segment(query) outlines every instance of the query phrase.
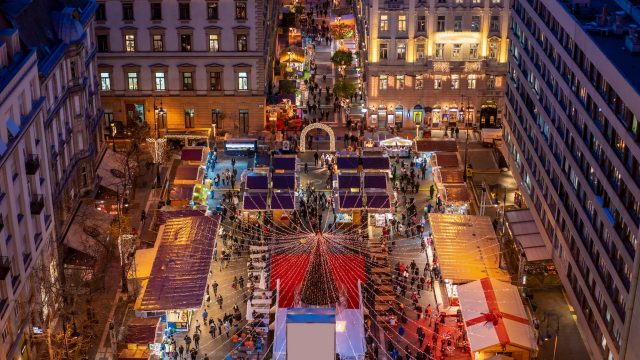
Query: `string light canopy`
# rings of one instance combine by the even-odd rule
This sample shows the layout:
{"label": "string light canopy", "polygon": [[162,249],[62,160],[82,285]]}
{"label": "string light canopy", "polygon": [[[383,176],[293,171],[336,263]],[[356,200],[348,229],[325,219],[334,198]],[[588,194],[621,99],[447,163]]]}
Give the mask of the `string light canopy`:
{"label": "string light canopy", "polygon": [[315,241],[308,266],[305,273],[305,277],[301,289],[301,301],[304,305],[311,306],[334,306],[339,300],[339,296],[337,286],[328,261],[328,250],[326,241],[320,232],[317,232]]}
{"label": "string light canopy", "polygon": [[154,161],[154,163],[162,163],[165,155],[167,142],[166,138],[147,138],[146,141],[149,146],[150,151]]}

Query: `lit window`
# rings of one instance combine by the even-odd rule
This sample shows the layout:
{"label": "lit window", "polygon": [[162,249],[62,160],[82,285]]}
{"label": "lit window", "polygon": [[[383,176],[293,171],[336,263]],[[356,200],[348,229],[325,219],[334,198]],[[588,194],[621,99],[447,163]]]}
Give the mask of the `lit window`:
{"label": "lit window", "polygon": [[460,59],[461,57],[461,49],[462,45],[460,44],[453,44],[452,55],[452,59]]}
{"label": "lit window", "polygon": [[472,0],[472,4],[477,5],[481,4],[481,0]]}
{"label": "lit window", "polygon": [[460,75],[458,74],[452,74],[451,77],[451,89],[459,89],[460,87]]}
{"label": "lit window", "polygon": [[396,88],[400,90],[402,90],[404,89],[405,79],[404,75],[396,75]]}
{"label": "lit window", "polygon": [[467,76],[468,82],[468,89],[475,89],[476,87],[476,75],[474,74],[470,74]]}
{"label": "lit window", "polygon": [[491,59],[497,59],[498,53],[498,42],[496,41],[490,41],[489,44],[489,51],[488,58]]}
{"label": "lit window", "polygon": [[444,58],[444,48],[445,44],[439,43],[436,44],[435,58],[439,60],[445,59]]}
{"label": "lit window", "polygon": [[478,51],[479,45],[476,43],[472,44],[470,44],[469,57],[471,59],[478,59]]}
{"label": "lit window", "polygon": [[133,52],[136,50],[136,46],[135,35],[131,34],[127,34],[126,36],[125,34],[125,51],[128,52]]}
{"label": "lit window", "polygon": [[139,90],[138,89],[138,74],[135,72],[128,72],[127,74],[128,86],[128,90],[133,91]]}
{"label": "lit window", "polygon": [[440,75],[435,75],[434,78],[434,89],[438,90],[442,89],[442,76]]}
{"label": "lit window", "polygon": [[181,51],[184,52],[190,52],[191,50],[192,38],[190,34],[181,34],[180,37],[180,41]]}
{"label": "lit window", "polygon": [[471,31],[475,32],[479,32],[480,30],[480,16],[472,16],[471,27]]}
{"label": "lit window", "polygon": [[162,52],[164,49],[163,39],[163,35],[159,34],[154,34],[153,37],[153,51],[156,52]]}
{"label": "lit window", "polygon": [[248,39],[246,34],[240,34],[236,36],[237,44],[237,51],[241,52],[245,52],[249,49],[247,49],[248,45]]}
{"label": "lit window", "polygon": [[192,72],[183,72],[182,74],[182,78],[183,90],[187,90],[188,91],[193,90],[193,76]]}
{"label": "lit window", "polygon": [[419,32],[425,32],[426,30],[426,17],[424,16],[418,16],[417,19],[417,27],[416,31]]}
{"label": "lit window", "polygon": [[398,31],[403,32],[407,31],[406,21],[407,21],[406,15],[399,15],[398,18]]}
{"label": "lit window", "polygon": [[420,90],[424,88],[424,82],[423,75],[416,75],[415,82],[415,89]]}
{"label": "lit window", "polygon": [[487,89],[495,89],[496,85],[496,76],[494,75],[488,75],[487,82]]}
{"label": "lit window", "polygon": [[379,30],[380,32],[384,32],[388,31],[389,26],[388,15],[382,14],[384,15],[380,15],[380,23]]}
{"label": "lit window", "polygon": [[238,90],[248,90],[248,73],[246,72],[239,72],[237,76],[238,82]]}
{"label": "lit window", "polygon": [[208,3],[207,4],[207,18],[210,20],[217,20],[218,18],[218,2],[210,2]]}
{"label": "lit window", "polygon": [[404,43],[399,43],[397,46],[397,58],[398,60],[402,60],[406,59],[406,44]]}
{"label": "lit window", "polygon": [[214,52],[220,51],[219,50],[219,35],[217,34],[209,34],[209,41],[208,39],[209,47],[209,51]]}
{"label": "lit window", "polygon": [[165,73],[163,72],[156,72],[155,75],[155,89],[159,91],[163,91],[166,90],[165,77]]}
{"label": "lit window", "polygon": [[236,2],[235,7],[235,16],[237,20],[246,20],[247,18],[247,6],[246,2]]}
{"label": "lit window", "polygon": [[425,58],[425,44],[423,43],[419,43],[416,47],[416,58],[421,60]]}
{"label": "lit window", "polygon": [[110,91],[111,84],[110,79],[110,73],[106,72],[102,72],[100,73],[100,77],[101,83],[100,81],[102,91]]}
{"label": "lit window", "polygon": [[379,52],[379,56],[381,60],[385,60],[388,59],[388,44],[384,43],[381,43],[380,46]]}
{"label": "lit window", "polygon": [[380,75],[379,80],[379,89],[382,90],[386,90],[388,87],[388,76],[386,75]]}

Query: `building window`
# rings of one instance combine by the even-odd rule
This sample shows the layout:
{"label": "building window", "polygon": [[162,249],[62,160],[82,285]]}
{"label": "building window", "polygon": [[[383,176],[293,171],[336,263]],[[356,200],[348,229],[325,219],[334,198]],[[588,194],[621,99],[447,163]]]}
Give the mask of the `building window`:
{"label": "building window", "polygon": [[417,18],[416,31],[419,32],[426,32],[426,17],[424,16],[418,16]]}
{"label": "building window", "polygon": [[406,58],[406,44],[404,43],[401,43],[397,44],[397,59],[400,60],[405,60]]}
{"label": "building window", "polygon": [[492,4],[496,5],[500,5],[502,4],[502,0],[492,0]]}
{"label": "building window", "polygon": [[490,41],[489,44],[489,51],[488,58],[491,59],[497,59],[498,55],[498,42],[496,41]]}
{"label": "building window", "polygon": [[500,26],[500,16],[491,16],[490,21],[490,31],[493,32],[499,32]]}
{"label": "building window", "polygon": [[213,91],[218,91],[222,90],[221,76],[221,72],[215,71],[214,72],[210,72],[210,90]]}
{"label": "building window", "polygon": [[208,2],[207,5],[207,18],[210,20],[217,20],[219,15],[218,12],[218,2]]}
{"label": "building window", "polygon": [[385,60],[388,59],[388,44],[384,43],[382,43],[378,46],[380,46],[379,51],[380,58],[381,60]]}
{"label": "building window", "polygon": [[241,52],[245,52],[247,51],[248,43],[247,35],[245,34],[239,34],[236,36],[237,50],[237,51]]}
{"label": "building window", "polygon": [[237,77],[237,82],[238,90],[243,91],[249,90],[248,89],[248,73],[246,72],[238,72]]}
{"label": "building window", "polygon": [[439,90],[442,89],[443,84],[442,80],[442,76],[440,75],[435,75],[434,78],[434,88],[435,90]]}
{"label": "building window", "polygon": [[383,13],[380,17],[379,31],[382,32],[387,32],[389,27],[388,15],[384,14]]}
{"label": "building window", "polygon": [[405,80],[405,76],[403,75],[396,75],[396,89],[403,90],[404,88]]}
{"label": "building window", "polygon": [[424,87],[424,80],[423,75],[416,75],[415,82],[415,89],[420,90],[422,90]]}
{"label": "building window", "polygon": [[239,110],[239,129],[241,133],[247,133],[249,130],[249,114],[248,110],[244,109],[240,109],[242,110]]}
{"label": "building window", "polygon": [[185,109],[184,115],[185,127],[186,128],[192,128],[194,125],[194,120],[195,114],[194,109],[190,108],[191,109]]}
{"label": "building window", "polygon": [[472,16],[471,25],[471,31],[475,32],[479,32],[480,30],[480,16]]}
{"label": "building window", "polygon": [[487,84],[486,82],[487,89],[495,89],[496,83],[496,76],[494,75],[488,75],[487,80]]}
{"label": "building window", "polygon": [[420,60],[424,59],[425,57],[425,44],[423,43],[418,43],[416,46],[416,58]]}
{"label": "building window", "polygon": [[101,72],[100,75],[100,89],[103,91],[110,91],[111,89],[110,73],[106,72]]}
{"label": "building window", "polygon": [[104,34],[102,34],[96,36],[97,46],[97,51],[100,52],[109,52],[109,40],[108,35]]}
{"label": "building window", "polygon": [[379,89],[382,90],[387,90],[388,86],[388,76],[386,75],[380,75],[379,78]]}
{"label": "building window", "polygon": [[407,19],[406,15],[399,15],[398,18],[398,31],[401,32],[406,32],[407,30],[407,26],[406,21],[407,23]]}
{"label": "building window", "polygon": [[153,47],[153,51],[156,52],[160,52],[164,51],[164,46],[163,35],[161,34],[154,34],[153,36],[152,34]]}
{"label": "building window", "polygon": [[99,21],[106,21],[106,12],[105,3],[98,3],[95,15],[96,20]]}
{"label": "building window", "polygon": [[475,89],[476,87],[476,80],[477,76],[474,74],[470,74],[467,76],[468,84],[468,89]]}
{"label": "building window", "polygon": [[182,72],[182,86],[183,90],[189,91],[193,90],[193,79],[192,72]]}
{"label": "building window", "polygon": [[479,44],[476,43],[472,43],[471,45],[470,43],[469,58],[473,60],[478,59],[478,50]]}
{"label": "building window", "polygon": [[156,72],[155,75],[155,90],[162,91],[166,90],[165,77],[165,73],[163,72]]}
{"label": "building window", "polygon": [[180,37],[181,51],[184,52],[190,52],[191,50],[192,39],[191,34],[181,34]]}
{"label": "building window", "polygon": [[247,18],[247,6],[246,2],[236,2],[235,5],[235,15],[237,20],[246,20]]}
{"label": "building window", "polygon": [[161,3],[150,3],[150,6],[151,20],[162,20],[162,10]]}
{"label": "building window", "polygon": [[188,2],[181,2],[177,5],[179,5],[179,20],[190,20],[190,3]]}
{"label": "building window", "polygon": [[133,91],[139,90],[138,89],[138,76],[137,72],[128,72],[127,75],[128,86],[128,90]]}
{"label": "building window", "polygon": [[479,5],[481,4],[481,0],[472,0],[472,4],[475,5]]}
{"label": "building window", "polygon": [[125,51],[128,52],[135,52],[136,48],[136,42],[135,35],[133,34],[128,34],[126,35],[125,36]]}
{"label": "building window", "polygon": [[209,34],[208,47],[210,52],[215,52],[219,51],[219,35],[217,34]]}
{"label": "building window", "polygon": [[457,32],[461,32],[462,30],[462,16],[455,16],[454,19],[454,31]]}
{"label": "building window", "polygon": [[437,43],[436,45],[435,58],[439,60],[445,59],[444,58],[444,50],[445,44],[441,43]]}
{"label": "building window", "polygon": [[127,21],[131,21],[134,20],[134,12],[133,3],[122,3],[122,6],[123,20]]}
{"label": "building window", "polygon": [[460,75],[458,74],[452,74],[451,77],[451,89],[459,89],[460,87]]}
{"label": "building window", "polygon": [[460,59],[461,57],[461,49],[462,45],[460,44],[453,44],[452,55],[452,59]]}
{"label": "building window", "polygon": [[437,27],[436,31],[439,32],[443,32],[445,31],[445,27],[446,17],[444,16],[438,16],[437,19]]}

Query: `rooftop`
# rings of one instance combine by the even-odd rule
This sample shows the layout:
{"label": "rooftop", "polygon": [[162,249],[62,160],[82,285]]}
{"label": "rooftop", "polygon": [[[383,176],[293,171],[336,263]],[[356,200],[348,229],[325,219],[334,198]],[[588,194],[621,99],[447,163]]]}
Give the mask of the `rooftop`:
{"label": "rooftop", "polygon": [[[640,91],[640,52],[633,53],[624,45],[628,35],[630,26],[640,28],[638,21],[640,14],[633,17],[623,10],[615,0],[591,0],[585,3],[583,1],[561,0],[560,2],[590,36],[595,43],[614,65],[631,85],[635,90]],[[580,2],[582,6],[573,6],[575,2]]]}

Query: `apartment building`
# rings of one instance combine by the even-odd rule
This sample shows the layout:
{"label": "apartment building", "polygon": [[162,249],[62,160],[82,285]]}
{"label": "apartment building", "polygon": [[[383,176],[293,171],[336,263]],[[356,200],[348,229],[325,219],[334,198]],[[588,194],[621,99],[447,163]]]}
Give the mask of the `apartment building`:
{"label": "apartment building", "polygon": [[505,84],[504,78],[507,68],[507,37],[510,0],[369,0],[365,3],[367,23],[366,30],[368,54],[367,76],[368,88],[368,125],[379,128],[422,125],[427,128],[432,127],[454,126],[458,124],[482,127],[496,127],[500,122]]}
{"label": "apartment building", "polygon": [[160,130],[183,130],[191,128],[211,128],[215,123],[216,129],[240,134],[264,129],[265,116],[265,20],[267,2],[260,0],[219,1],[215,0],[158,0],[142,1],[100,0],[96,15],[97,23],[98,65],[102,100],[106,121],[123,123],[146,122],[154,128],[157,119]]}
{"label": "apartment building", "polygon": [[564,287],[577,316],[577,323],[595,359],[638,359],[640,344],[632,340],[640,338],[640,299],[638,286],[640,225],[640,136],[638,125],[640,114],[640,39],[637,30],[640,19],[637,12],[628,15],[615,1],[601,0],[560,2],[548,0],[514,0],[511,16],[505,131],[505,150],[527,203],[532,205],[532,211],[556,263]]}
{"label": "apartment building", "polygon": [[0,287],[0,359],[25,359],[38,356],[38,345],[46,346],[45,335],[49,317],[56,316],[57,310],[51,307],[50,296],[53,291],[49,286],[59,283],[60,255],[65,253],[61,243],[65,229],[72,219],[78,197],[94,188],[94,174],[102,141],[101,111],[97,94],[97,81],[92,30],[93,14],[97,6],[94,1],[41,0],[23,1],[4,1],[0,6],[0,140],[0,238]]}

